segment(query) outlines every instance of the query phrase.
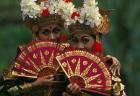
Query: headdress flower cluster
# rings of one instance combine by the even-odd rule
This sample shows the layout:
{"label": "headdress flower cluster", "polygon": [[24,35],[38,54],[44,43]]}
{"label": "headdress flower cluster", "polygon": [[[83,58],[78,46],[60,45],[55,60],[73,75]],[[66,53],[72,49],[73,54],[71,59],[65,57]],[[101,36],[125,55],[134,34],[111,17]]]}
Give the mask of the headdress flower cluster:
{"label": "headdress flower cluster", "polygon": [[23,20],[28,16],[30,18],[36,18],[44,16],[48,16],[52,14],[56,14],[61,15],[61,16],[65,21],[65,25],[68,26],[73,23],[76,23],[78,21],[80,23],[85,23],[86,25],[90,25],[92,27],[97,26],[101,24],[102,18],[101,14],[99,13],[99,9],[97,5],[98,3],[94,0],[84,0],[84,3],[82,8],[76,8],[74,4],[73,5],[72,0],[49,0],[43,1],[39,4],[38,5],[37,0],[22,0],[21,3],[21,8]]}

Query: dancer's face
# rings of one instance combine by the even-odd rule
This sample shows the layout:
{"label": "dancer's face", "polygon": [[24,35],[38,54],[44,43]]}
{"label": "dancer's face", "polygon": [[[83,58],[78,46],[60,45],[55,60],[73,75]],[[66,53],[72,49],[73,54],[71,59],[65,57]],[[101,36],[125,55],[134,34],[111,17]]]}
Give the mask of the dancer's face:
{"label": "dancer's face", "polygon": [[38,39],[43,40],[50,40],[57,41],[59,39],[60,35],[61,31],[62,33],[63,28],[56,24],[48,24],[50,25],[41,26],[37,34]]}
{"label": "dancer's face", "polygon": [[77,34],[73,35],[70,41],[71,45],[75,48],[80,49],[85,49],[89,51],[92,51],[93,45],[95,41],[93,37],[91,35],[87,34]]}

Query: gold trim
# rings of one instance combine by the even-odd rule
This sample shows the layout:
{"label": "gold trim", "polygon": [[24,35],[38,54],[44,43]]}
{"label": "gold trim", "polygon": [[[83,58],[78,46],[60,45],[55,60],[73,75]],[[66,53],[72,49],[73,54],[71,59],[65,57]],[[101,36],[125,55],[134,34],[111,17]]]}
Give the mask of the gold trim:
{"label": "gold trim", "polygon": [[12,75],[15,76],[26,77],[33,78],[37,78],[37,76],[27,76],[27,75],[23,73],[21,75],[17,73],[19,72],[14,71],[12,71]]}
{"label": "gold trim", "polygon": [[80,57],[77,63],[77,65],[75,69],[75,73],[76,75],[80,75]]}

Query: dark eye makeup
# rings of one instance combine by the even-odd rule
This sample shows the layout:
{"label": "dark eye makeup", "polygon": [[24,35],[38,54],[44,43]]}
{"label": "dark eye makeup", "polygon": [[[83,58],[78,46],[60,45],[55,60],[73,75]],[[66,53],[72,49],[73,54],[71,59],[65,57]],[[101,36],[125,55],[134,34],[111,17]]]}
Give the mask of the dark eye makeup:
{"label": "dark eye makeup", "polygon": [[72,43],[77,43],[82,42],[80,43],[87,44],[90,40],[90,38],[84,36],[84,37],[79,38],[77,37],[72,37],[71,40]]}
{"label": "dark eye makeup", "polygon": [[72,44],[73,43],[78,43],[79,42],[78,38],[74,37],[71,39]]}
{"label": "dark eye makeup", "polygon": [[90,41],[89,38],[82,38],[82,40],[81,41],[85,44],[89,42]]}
{"label": "dark eye makeup", "polygon": [[51,31],[54,31],[52,32],[56,34],[60,33],[61,29],[56,27]]}
{"label": "dark eye makeup", "polygon": [[45,34],[43,35],[47,35],[51,32],[47,29],[44,30],[39,33]]}

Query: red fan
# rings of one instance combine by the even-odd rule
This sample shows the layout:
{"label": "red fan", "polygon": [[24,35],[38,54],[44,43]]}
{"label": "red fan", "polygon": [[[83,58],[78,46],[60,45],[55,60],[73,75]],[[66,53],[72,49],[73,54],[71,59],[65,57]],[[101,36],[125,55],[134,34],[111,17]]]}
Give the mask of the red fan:
{"label": "red fan", "polygon": [[59,65],[56,61],[55,57],[58,55],[64,50],[65,46],[57,44],[57,43],[46,41],[32,41],[31,43],[26,46],[25,47],[22,51],[18,56],[16,59],[15,63],[12,70],[12,74],[16,76],[29,77],[34,78],[41,77],[46,75],[55,74],[58,69],[59,69]]}
{"label": "red fan", "polygon": [[109,71],[107,66],[102,62],[100,58],[88,52],[84,51],[76,50],[78,51],[69,51],[62,54],[61,55],[56,57],[57,60],[65,73],[69,79],[71,83],[77,83],[81,88],[84,91],[92,93],[96,93],[106,95],[110,95],[111,91],[111,83],[112,85],[111,75]]}

